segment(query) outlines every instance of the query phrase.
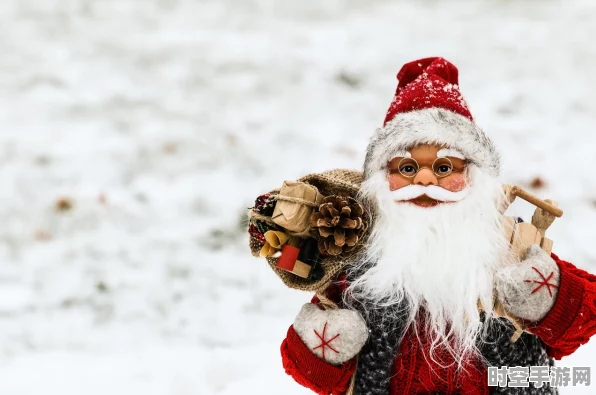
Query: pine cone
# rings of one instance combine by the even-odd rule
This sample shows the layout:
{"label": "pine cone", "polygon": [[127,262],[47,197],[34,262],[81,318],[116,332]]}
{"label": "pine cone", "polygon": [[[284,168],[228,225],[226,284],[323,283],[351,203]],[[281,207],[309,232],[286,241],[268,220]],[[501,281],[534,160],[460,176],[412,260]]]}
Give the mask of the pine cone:
{"label": "pine cone", "polygon": [[367,228],[367,224],[364,217],[365,210],[363,206],[357,201],[351,197],[333,195],[325,198],[317,211],[313,213],[310,219],[310,224],[312,228],[317,228],[320,236],[318,245],[320,253],[334,256],[350,251],[357,243]]}

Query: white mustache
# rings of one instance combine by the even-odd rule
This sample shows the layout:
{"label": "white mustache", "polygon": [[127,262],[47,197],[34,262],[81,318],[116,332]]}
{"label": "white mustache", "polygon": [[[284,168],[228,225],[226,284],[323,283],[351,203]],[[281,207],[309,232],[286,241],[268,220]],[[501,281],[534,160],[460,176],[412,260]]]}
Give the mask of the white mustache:
{"label": "white mustache", "polygon": [[457,192],[449,191],[441,187],[433,185],[426,186],[418,185],[410,185],[391,192],[391,198],[395,201],[405,201],[414,199],[419,197],[425,195],[435,200],[443,202],[454,202],[462,200],[468,195],[469,189],[467,188]]}

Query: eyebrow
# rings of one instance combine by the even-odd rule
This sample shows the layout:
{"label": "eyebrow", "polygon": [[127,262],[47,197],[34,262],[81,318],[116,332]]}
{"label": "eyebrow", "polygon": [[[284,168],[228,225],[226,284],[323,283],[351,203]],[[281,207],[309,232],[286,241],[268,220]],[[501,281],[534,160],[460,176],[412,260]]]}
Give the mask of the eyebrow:
{"label": "eyebrow", "polygon": [[404,150],[400,150],[395,153],[394,157],[406,157],[410,158],[411,157],[411,153],[407,151]]}
{"label": "eyebrow", "polygon": [[442,148],[444,149],[440,149],[437,153],[437,157],[442,157],[449,156],[460,159],[465,160],[465,156],[459,151],[454,149],[448,148]]}

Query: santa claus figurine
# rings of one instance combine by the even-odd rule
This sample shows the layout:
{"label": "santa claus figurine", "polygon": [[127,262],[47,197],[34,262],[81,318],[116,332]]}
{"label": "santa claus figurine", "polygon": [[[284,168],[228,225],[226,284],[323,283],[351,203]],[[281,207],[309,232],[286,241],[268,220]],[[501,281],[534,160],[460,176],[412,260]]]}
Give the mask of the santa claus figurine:
{"label": "santa claus figurine", "polygon": [[[499,205],[503,197],[502,185],[498,180],[501,159],[493,143],[475,123],[458,86],[458,69],[443,58],[426,58],[406,64],[397,75],[399,83],[382,128],[376,130],[367,149],[360,198],[372,214],[371,228],[362,252],[345,267],[323,292],[324,298],[316,297],[301,309],[281,346],[284,368],[297,382],[319,394],[395,395],[400,394],[555,394],[558,389],[547,382],[529,382],[527,387],[489,387],[488,367],[552,366],[555,360],[572,353],[596,332],[596,277],[534,245],[530,247],[521,260],[511,255]],[[525,331],[517,341],[511,341],[515,330],[511,320],[499,316],[493,307],[499,303],[513,320],[524,325]],[[322,299],[336,303],[338,309],[323,309]]]}

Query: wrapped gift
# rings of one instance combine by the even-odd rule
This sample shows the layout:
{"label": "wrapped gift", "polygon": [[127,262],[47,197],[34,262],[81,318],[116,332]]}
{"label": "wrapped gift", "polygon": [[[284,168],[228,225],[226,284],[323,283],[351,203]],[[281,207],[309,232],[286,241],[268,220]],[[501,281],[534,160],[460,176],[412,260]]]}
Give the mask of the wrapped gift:
{"label": "wrapped gift", "polygon": [[310,224],[310,218],[314,208],[319,206],[323,198],[315,186],[303,182],[291,181],[285,181],[277,197],[277,202],[271,218],[273,222],[292,234],[292,235],[303,236],[308,235]]}
{"label": "wrapped gift", "polygon": [[321,267],[321,257],[318,250],[317,240],[312,238],[303,240],[299,238],[292,238],[283,246],[281,254],[277,262],[276,266],[280,269],[287,271],[305,279],[310,279],[317,280],[322,276]]}

